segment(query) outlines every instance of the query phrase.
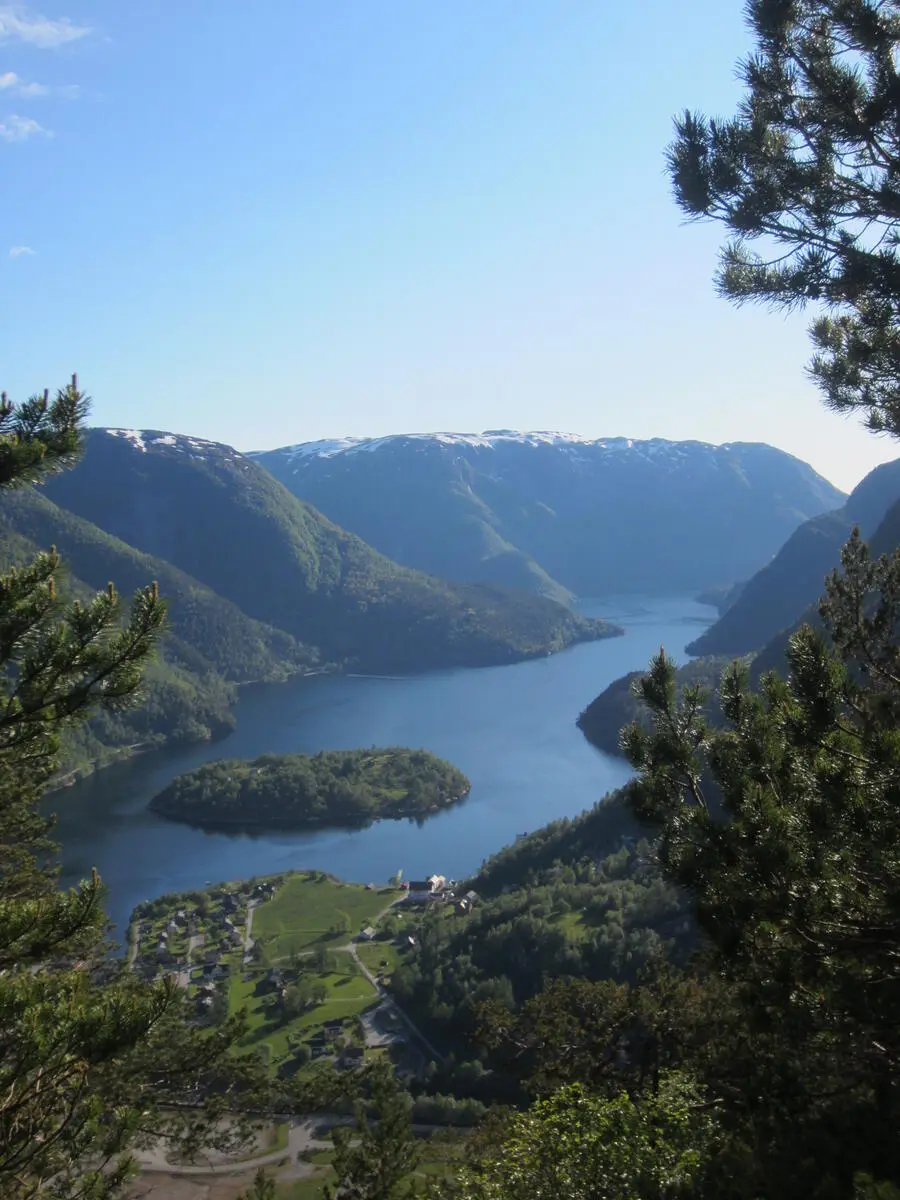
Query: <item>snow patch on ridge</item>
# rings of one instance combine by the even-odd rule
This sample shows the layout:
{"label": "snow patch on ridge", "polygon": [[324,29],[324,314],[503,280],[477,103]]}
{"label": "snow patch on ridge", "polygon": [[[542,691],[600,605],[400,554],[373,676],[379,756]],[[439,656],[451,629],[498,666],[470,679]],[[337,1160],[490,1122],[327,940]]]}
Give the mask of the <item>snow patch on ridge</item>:
{"label": "snow patch on ridge", "polygon": [[122,438],[132,443],[134,447],[144,453],[147,453],[147,447],[141,435],[140,431],[128,429],[107,429],[105,432],[111,436]]}
{"label": "snow patch on ridge", "polygon": [[[557,431],[536,431],[488,430],[480,434],[444,432],[421,434],[399,434],[376,438],[350,437],[312,441],[281,448],[277,452],[291,462],[314,458],[330,458],[364,452],[373,453],[392,445],[408,442],[419,442],[423,450],[430,444],[448,448],[455,446],[491,450],[507,445],[538,447],[546,446],[573,452],[580,448],[591,448],[613,455],[636,453],[651,458],[662,456],[683,457],[690,450],[712,453],[720,449],[728,451],[731,447],[718,447],[702,442],[676,442],[660,438],[640,440],[623,437],[593,438]],[[251,457],[266,453],[257,450]]]}
{"label": "snow patch on ridge", "polygon": [[185,454],[189,457],[202,461],[212,452],[231,459],[237,459],[242,456],[231,447],[224,444],[204,439],[152,430],[141,430],[108,428],[103,431],[110,436],[122,439],[128,442],[137,450],[143,453],[148,453],[148,441],[150,447],[163,447]]}

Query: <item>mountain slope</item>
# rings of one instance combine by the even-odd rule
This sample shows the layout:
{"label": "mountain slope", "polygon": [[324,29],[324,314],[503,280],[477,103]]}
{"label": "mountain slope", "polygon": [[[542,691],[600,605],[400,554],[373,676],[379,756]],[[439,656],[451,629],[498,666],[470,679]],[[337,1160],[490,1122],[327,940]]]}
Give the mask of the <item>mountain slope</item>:
{"label": "mountain slope", "polygon": [[113,580],[124,598],[157,579],[169,605],[168,635],[161,642],[159,659],[149,666],[141,705],[121,712],[97,714],[87,725],[67,733],[62,758],[64,772],[101,764],[134,748],[210,739],[234,728],[231,708],[236,699],[235,683],[251,680],[275,680],[315,662],[313,654],[287,634],[256,622],[197,582],[161,560],[142,554],[31,490],[7,493],[0,508],[0,563],[4,567],[28,561],[40,550],[56,545],[68,575],[63,590],[68,597],[86,598]]}
{"label": "mountain slope", "polygon": [[[803,624],[820,625],[816,602],[824,591],[824,583],[822,583],[813,602],[804,610],[800,612],[790,624],[767,642],[755,657],[752,664],[751,678],[755,681],[768,670],[783,671],[785,661],[785,652],[791,635]],[[900,500],[896,500],[887,511],[868,540],[870,552],[873,557],[889,554],[900,548]]]}
{"label": "mountain slope", "polygon": [[397,566],[290,494],[260,465],[222,444],[155,431],[90,430],[83,459],[73,470],[48,480],[44,490],[52,500],[140,550],[171,563],[253,617],[320,649],[323,659],[373,670],[486,665],[558,650],[574,641],[615,633],[611,627],[582,618],[550,600],[493,586],[452,584]]}
{"label": "mountain slope", "polygon": [[783,630],[793,625],[799,615],[822,594],[824,577],[839,564],[841,548],[856,524],[867,538],[884,517],[890,505],[900,497],[900,460],[877,467],[853,491],[842,508],[806,522],[791,536],[772,561],[746,583],[737,600],[716,622],[688,647],[689,653],[699,655],[741,655],[758,650]]}
{"label": "mountain slope", "polygon": [[5,494],[0,511],[0,546],[9,562],[14,537],[20,540],[14,555],[17,562],[37,551],[55,544],[68,571],[92,591],[100,590],[112,579],[123,598],[156,579],[169,605],[168,633],[165,644],[168,656],[196,672],[216,671],[229,681],[274,680],[299,667],[315,664],[315,654],[288,634],[247,617],[239,608],[161,559],[144,554],[83,519],[63,509],[33,489]]}
{"label": "mountain slope", "polygon": [[481,435],[437,434],[308,443],[253,455],[295,494],[396,561],[456,579],[501,581],[559,597],[558,589],[588,597],[614,592],[695,590],[728,579],[744,578],[762,566],[802,521],[839,506],[845,497],[804,463],[766,445],[738,444],[716,447],[702,443],[608,439],[592,441],[562,434],[519,434],[503,431]]}
{"label": "mountain slope", "polygon": [[[843,510],[809,522],[789,540],[772,564],[748,582],[733,607],[688,648],[693,654],[702,648],[704,654],[677,671],[679,687],[700,682],[712,695],[706,714],[715,721],[720,716],[715,694],[723,670],[734,657],[751,656],[750,677],[754,686],[767,671],[785,672],[785,655],[790,637],[803,623],[819,624],[817,601],[824,592],[824,577],[840,563],[840,550],[856,523],[867,537],[872,556],[890,553],[900,546],[900,460],[876,468],[855,488]],[[618,753],[618,731],[629,722],[642,717],[641,706],[631,693],[631,685],[644,671],[636,671],[611,683],[580,715],[577,723],[588,740],[603,752]],[[708,635],[718,631],[715,640]]]}

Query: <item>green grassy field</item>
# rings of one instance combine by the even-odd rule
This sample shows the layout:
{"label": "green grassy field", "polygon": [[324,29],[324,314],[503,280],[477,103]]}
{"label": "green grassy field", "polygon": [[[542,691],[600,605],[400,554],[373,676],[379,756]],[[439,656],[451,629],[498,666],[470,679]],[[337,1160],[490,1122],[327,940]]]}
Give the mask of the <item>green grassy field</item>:
{"label": "green grassy field", "polygon": [[371,972],[377,976],[381,972],[388,980],[403,957],[399,947],[393,941],[375,941],[370,943],[360,943],[357,948],[360,959]]}
{"label": "green grassy field", "polygon": [[323,876],[311,872],[290,876],[279,889],[275,897],[261,905],[254,912],[252,931],[254,939],[263,942],[268,961],[276,962],[293,954],[317,947],[345,944],[387,907],[396,896],[395,891],[369,891],[359,885],[337,883]]}
{"label": "green grassy field", "polygon": [[232,1013],[246,1007],[250,1029],[240,1045],[246,1049],[262,1049],[273,1070],[291,1054],[292,1048],[326,1023],[337,1020],[349,1021],[360,1014],[376,1000],[377,992],[361,973],[349,954],[339,953],[335,955],[337,969],[318,972],[310,963],[303,971],[304,979],[326,987],[325,1001],[290,1021],[284,1021],[271,1004],[271,995],[257,993],[257,985],[268,973],[264,970],[253,970],[249,974],[233,973],[229,985],[229,1008]]}

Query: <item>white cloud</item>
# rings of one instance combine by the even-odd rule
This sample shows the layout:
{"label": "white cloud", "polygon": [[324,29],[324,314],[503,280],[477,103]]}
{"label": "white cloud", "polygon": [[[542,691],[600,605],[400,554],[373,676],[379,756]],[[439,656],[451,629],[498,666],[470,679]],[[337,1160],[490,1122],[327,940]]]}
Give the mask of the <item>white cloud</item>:
{"label": "white cloud", "polygon": [[32,118],[11,115],[0,122],[0,141],[13,142],[23,141],[32,136],[41,135],[49,137],[53,136],[51,132],[40,125],[37,121]]}
{"label": "white cloud", "polygon": [[89,27],[76,25],[68,18],[52,19],[27,13],[22,7],[15,5],[0,5],[0,42],[10,40],[19,40],[40,48],[53,48],[80,39],[90,32]]}
{"label": "white cloud", "polygon": [[76,85],[53,87],[36,82],[24,80],[14,72],[8,71],[0,75],[0,91],[6,91],[18,97],[33,98],[51,96],[56,96],[66,100],[76,99],[80,94],[80,88]]}
{"label": "white cloud", "polygon": [[9,257],[13,258],[17,258],[25,256],[33,256],[36,252],[30,247],[26,245],[18,245],[10,247],[9,251]]}

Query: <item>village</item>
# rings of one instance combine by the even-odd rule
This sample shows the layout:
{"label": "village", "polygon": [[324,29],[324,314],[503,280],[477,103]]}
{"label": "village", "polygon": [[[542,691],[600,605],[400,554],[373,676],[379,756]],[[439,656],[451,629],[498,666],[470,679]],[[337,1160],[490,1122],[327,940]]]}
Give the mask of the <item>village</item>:
{"label": "village", "polygon": [[208,886],[205,890],[164,896],[138,906],[132,917],[128,958],[131,969],[149,980],[172,975],[188,996],[193,1021],[210,1025],[243,1008],[248,1012],[249,1030],[241,1048],[260,1052],[274,1074],[287,1079],[322,1061],[348,1070],[377,1055],[388,1054],[400,1077],[422,1077],[429,1062],[443,1058],[395,1003],[387,989],[392,971],[415,946],[417,918],[425,907],[440,903],[464,917],[479,900],[473,890],[457,897],[454,881],[438,874],[404,883],[398,874],[387,886],[344,884],[320,872],[294,872],[265,879]]}

